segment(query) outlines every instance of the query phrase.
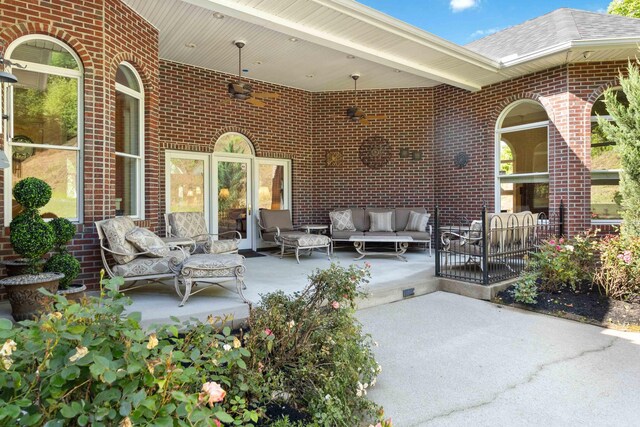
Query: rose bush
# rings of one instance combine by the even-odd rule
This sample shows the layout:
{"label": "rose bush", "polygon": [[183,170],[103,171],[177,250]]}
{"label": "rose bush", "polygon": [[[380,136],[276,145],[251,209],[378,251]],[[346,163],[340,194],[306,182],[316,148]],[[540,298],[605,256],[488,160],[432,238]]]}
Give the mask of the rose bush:
{"label": "rose bush", "polygon": [[619,299],[627,299],[640,295],[640,238],[634,237],[606,236],[599,243],[597,247],[599,254],[599,264],[594,276],[594,284],[604,296]]}

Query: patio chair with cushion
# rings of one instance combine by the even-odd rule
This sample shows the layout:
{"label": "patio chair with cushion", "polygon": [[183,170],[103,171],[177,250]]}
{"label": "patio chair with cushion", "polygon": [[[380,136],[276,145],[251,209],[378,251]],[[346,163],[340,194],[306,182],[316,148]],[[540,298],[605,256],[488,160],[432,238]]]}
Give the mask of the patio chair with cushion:
{"label": "patio chair with cushion", "polygon": [[124,277],[125,283],[132,282],[128,289],[133,289],[136,282],[141,281],[159,281],[159,279],[175,278],[181,264],[189,255],[183,248],[165,243],[157,235],[146,229],[137,227],[129,217],[118,217],[106,220],[95,222],[99,240],[101,255],[105,271],[110,278],[118,276]]}
{"label": "patio chair with cushion", "polygon": [[311,255],[314,249],[321,248],[326,249],[328,258],[330,259],[331,253],[331,242],[330,238],[324,235],[310,233],[297,230],[293,225],[291,218],[291,214],[289,210],[280,210],[260,209],[258,217],[258,222],[261,239],[266,242],[275,243],[280,246],[282,258],[286,249],[292,249],[295,253],[296,259],[299,264],[299,252],[304,249]]}
{"label": "patio chair with cushion", "polygon": [[220,233],[210,233],[208,232],[204,216],[201,212],[174,212],[165,214],[166,234],[167,238],[184,238],[193,240],[195,244],[192,248],[192,253],[217,254],[230,254],[238,252],[238,246],[241,239],[241,234],[237,231],[231,231]]}

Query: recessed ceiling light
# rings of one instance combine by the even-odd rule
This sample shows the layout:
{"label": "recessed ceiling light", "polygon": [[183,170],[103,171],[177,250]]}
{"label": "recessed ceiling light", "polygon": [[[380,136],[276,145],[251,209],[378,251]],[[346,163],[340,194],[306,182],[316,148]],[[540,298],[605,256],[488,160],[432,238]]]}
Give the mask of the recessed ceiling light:
{"label": "recessed ceiling light", "polygon": [[309,78],[313,78],[316,76],[313,74],[307,74],[306,77]]}
{"label": "recessed ceiling light", "polygon": [[185,47],[190,48],[195,48],[197,45],[196,44],[191,42],[192,43],[187,43],[186,42]]}
{"label": "recessed ceiling light", "polygon": [[291,42],[298,42],[299,40],[298,38],[294,37],[290,37],[288,40]]}
{"label": "recessed ceiling light", "polygon": [[218,12],[214,12],[213,15],[214,18],[217,19],[224,19],[225,17],[222,13]]}
{"label": "recessed ceiling light", "polygon": [[353,55],[347,55],[347,57],[346,55],[347,59],[353,59],[357,58]]}
{"label": "recessed ceiling light", "polygon": [[259,60],[252,63],[255,65],[262,65],[263,62]]}
{"label": "recessed ceiling light", "polygon": [[399,73],[403,72],[402,71],[398,69],[394,69],[394,72]]}

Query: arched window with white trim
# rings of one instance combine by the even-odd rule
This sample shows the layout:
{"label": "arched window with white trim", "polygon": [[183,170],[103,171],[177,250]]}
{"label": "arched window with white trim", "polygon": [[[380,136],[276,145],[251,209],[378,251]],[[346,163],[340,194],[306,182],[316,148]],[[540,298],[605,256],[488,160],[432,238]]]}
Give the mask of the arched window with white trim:
{"label": "arched window with white trim", "polygon": [[548,144],[548,117],[545,110],[539,103],[527,100],[514,103],[506,108],[498,122],[496,134],[496,180],[497,184],[496,195],[496,207],[498,211],[507,212],[516,212],[527,211],[548,213],[549,199]]}
{"label": "arched window with white trim", "polygon": [[9,117],[6,139],[7,155],[11,158],[12,167],[5,170],[5,219],[8,223],[17,213],[18,205],[12,200],[11,189],[16,183],[27,177],[38,177],[52,186],[53,194],[51,200],[42,210],[44,215],[64,217],[77,222],[81,219],[82,205],[82,167],[81,156],[83,145],[83,82],[83,72],[80,59],[71,48],[55,38],[42,35],[30,35],[19,38],[8,47],[6,55],[12,72],[19,80],[9,89],[7,102]]}
{"label": "arched window with white trim", "polygon": [[[604,101],[604,97],[600,97],[593,105],[591,112],[591,216],[594,223],[613,223],[621,221],[621,198],[619,190],[621,163],[620,155],[615,149],[615,142],[609,140],[605,137],[598,124],[598,116],[610,121],[613,120],[607,110]],[[622,90],[617,90],[616,95],[619,102],[628,105],[627,98]]]}
{"label": "arched window with white trim", "polygon": [[144,213],[144,95],[142,82],[134,67],[125,62],[119,65],[116,75],[115,141],[116,145],[116,215],[125,215],[143,219]]}

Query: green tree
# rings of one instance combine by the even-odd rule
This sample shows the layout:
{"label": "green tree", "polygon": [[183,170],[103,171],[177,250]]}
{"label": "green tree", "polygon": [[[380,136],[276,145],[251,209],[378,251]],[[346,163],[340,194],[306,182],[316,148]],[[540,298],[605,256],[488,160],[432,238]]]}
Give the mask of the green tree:
{"label": "green tree", "polygon": [[609,5],[607,11],[608,14],[618,15],[623,16],[636,18],[640,18],[640,0],[613,0]]}
{"label": "green tree", "polygon": [[637,61],[628,63],[628,76],[620,75],[620,84],[629,104],[620,102],[615,90],[609,89],[604,93],[604,101],[608,112],[614,121],[608,121],[603,118],[599,118],[598,122],[605,136],[610,140],[616,142],[616,148],[619,152],[621,158],[622,168],[620,190],[622,197],[623,217],[622,233],[628,236],[640,236],[640,71]]}

